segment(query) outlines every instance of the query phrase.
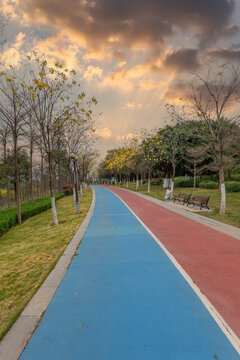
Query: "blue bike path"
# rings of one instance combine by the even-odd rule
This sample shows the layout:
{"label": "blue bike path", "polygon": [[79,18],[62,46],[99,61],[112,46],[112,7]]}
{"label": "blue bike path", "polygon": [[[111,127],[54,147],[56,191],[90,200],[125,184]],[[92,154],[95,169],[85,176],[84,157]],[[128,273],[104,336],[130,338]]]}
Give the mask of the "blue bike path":
{"label": "blue bike path", "polygon": [[80,247],[53,298],[42,320],[22,354],[19,360],[147,360],[208,360],[213,359],[225,360],[240,359],[238,354],[192,289],[157,243],[121,200],[107,189],[96,186],[96,206],[91,220]]}

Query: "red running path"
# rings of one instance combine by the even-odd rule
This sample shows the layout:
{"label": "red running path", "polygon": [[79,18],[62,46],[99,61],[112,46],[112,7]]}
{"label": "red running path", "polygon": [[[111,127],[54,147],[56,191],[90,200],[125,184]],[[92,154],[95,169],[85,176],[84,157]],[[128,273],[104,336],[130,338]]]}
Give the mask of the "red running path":
{"label": "red running path", "polygon": [[133,211],[141,220],[155,235],[175,258],[221,315],[235,333],[240,339],[240,241],[215,230],[162,207],[148,200],[142,198],[130,192],[119,188],[107,187],[121,198]]}

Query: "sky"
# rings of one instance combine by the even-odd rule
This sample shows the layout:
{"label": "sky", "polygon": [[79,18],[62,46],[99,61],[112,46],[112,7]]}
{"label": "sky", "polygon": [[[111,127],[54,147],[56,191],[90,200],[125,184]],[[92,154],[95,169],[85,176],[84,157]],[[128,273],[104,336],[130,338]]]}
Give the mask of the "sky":
{"label": "sky", "polygon": [[18,0],[14,1],[0,0],[1,12],[6,20],[4,36],[6,40],[3,50],[5,56],[14,64],[27,53],[35,49],[44,53],[46,57],[59,61],[69,68],[73,68],[78,72],[83,91],[90,97],[96,96],[98,103],[96,111],[97,133],[100,138],[98,146],[102,155],[109,149],[121,146],[124,137],[129,137],[141,128],[151,129],[164,126],[169,117],[164,106],[166,102],[177,102],[184,92],[186,79],[193,73],[204,72],[210,63],[240,62],[240,0],[115,0]]}

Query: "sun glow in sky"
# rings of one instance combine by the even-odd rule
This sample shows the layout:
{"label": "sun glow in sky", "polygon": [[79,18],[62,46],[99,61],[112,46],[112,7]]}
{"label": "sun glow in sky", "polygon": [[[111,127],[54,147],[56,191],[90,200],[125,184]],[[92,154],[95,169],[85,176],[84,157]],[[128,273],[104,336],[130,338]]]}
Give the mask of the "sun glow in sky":
{"label": "sun glow in sky", "polygon": [[240,62],[240,0],[147,0],[23,0],[10,1],[3,0],[1,4],[1,10],[7,21],[4,35],[6,40],[3,50],[9,61],[15,63],[25,54],[34,49],[44,53],[48,57],[59,61],[69,68],[75,68],[79,73],[83,90],[90,96],[95,96],[98,101],[98,113],[104,113],[97,122],[97,133],[100,137],[101,154],[105,153],[107,149],[119,146],[124,136],[129,136],[135,131],[141,128],[151,129],[155,127],[161,127],[168,118],[164,105],[168,101],[178,100],[185,91],[184,83],[191,73],[202,72],[210,62]]}

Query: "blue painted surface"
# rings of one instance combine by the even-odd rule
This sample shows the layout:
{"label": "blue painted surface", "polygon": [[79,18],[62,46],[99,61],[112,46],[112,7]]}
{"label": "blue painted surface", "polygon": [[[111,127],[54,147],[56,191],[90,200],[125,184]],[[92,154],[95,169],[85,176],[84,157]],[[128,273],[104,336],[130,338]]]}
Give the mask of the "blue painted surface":
{"label": "blue painted surface", "polygon": [[210,359],[229,360],[240,358],[231,344],[220,329],[194,292],[159,246],[123,203],[112,192],[100,187],[96,187],[96,205],[94,213],[81,245],[61,284],[51,302],[41,322],[28,345],[22,354],[20,360],[78,360],[206,360]]}

